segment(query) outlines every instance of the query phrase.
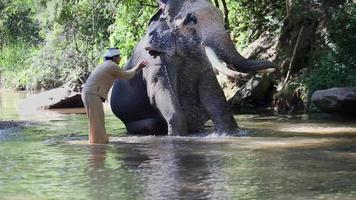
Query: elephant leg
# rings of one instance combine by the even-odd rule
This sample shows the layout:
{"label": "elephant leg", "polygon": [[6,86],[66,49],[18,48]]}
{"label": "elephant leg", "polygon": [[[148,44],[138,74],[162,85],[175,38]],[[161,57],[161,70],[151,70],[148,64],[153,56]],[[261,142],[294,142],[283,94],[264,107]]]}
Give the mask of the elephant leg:
{"label": "elephant leg", "polygon": [[180,92],[180,100],[187,124],[187,128],[189,133],[200,133],[205,131],[204,126],[204,125],[209,119],[209,115],[206,110],[204,106],[201,103],[198,96],[195,96],[198,94],[193,94],[186,90]]}
{"label": "elephant leg", "polygon": [[220,133],[234,133],[238,128],[237,124],[233,117],[231,109],[227,102],[223,92],[212,70],[207,70],[201,77],[199,83],[199,91],[200,99],[205,108],[208,112],[214,124],[215,130]]}
{"label": "elephant leg", "polygon": [[147,92],[151,103],[154,107],[158,109],[162,116],[166,120],[168,131],[168,135],[187,135],[187,127],[182,109],[179,103],[178,99],[175,85],[175,81],[173,78],[169,78],[165,70],[165,66],[150,66],[150,73],[148,73],[146,78],[147,82]]}

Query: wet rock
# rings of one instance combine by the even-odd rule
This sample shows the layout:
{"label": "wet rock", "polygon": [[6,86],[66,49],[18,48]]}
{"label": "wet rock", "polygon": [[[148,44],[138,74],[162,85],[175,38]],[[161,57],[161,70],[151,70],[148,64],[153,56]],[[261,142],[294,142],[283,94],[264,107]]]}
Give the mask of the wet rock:
{"label": "wet rock", "polygon": [[332,113],[339,113],[356,114],[356,87],[346,87],[344,88],[334,88],[323,90],[319,90],[313,93],[311,101],[323,112]]}
{"label": "wet rock", "polygon": [[219,84],[223,90],[223,91],[225,95],[226,99],[230,99],[235,95],[239,88],[238,86],[239,84],[234,80],[229,79],[226,75],[219,73],[217,73],[217,76],[216,76],[219,83]]}
{"label": "wet rock", "polygon": [[64,86],[39,93],[29,97],[22,102],[21,107],[30,107],[33,109],[50,109],[71,108],[79,108],[83,107],[83,103],[81,99],[81,95],[80,90],[78,86],[73,84],[66,84]]}
{"label": "wet rock", "polygon": [[274,34],[267,32],[263,32],[260,37],[243,50],[242,54],[247,58],[251,59],[255,59],[258,58],[262,60],[267,60],[272,61],[276,60],[276,55],[278,40],[278,36],[277,38]]}
{"label": "wet rock", "polygon": [[243,112],[250,112],[256,108],[265,108],[269,106],[272,100],[272,96],[273,84],[271,80],[268,75],[257,75],[249,80],[246,84],[239,88],[233,97],[228,100],[238,111]]}

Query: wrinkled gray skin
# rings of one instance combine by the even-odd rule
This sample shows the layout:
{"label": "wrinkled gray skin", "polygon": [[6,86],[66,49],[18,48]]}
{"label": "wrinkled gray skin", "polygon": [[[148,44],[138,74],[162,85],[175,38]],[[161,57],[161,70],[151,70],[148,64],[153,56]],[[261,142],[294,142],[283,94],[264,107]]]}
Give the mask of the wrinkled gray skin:
{"label": "wrinkled gray skin", "polygon": [[[149,103],[159,114],[166,123],[168,128],[168,135],[182,135],[200,132],[207,120],[212,119],[216,132],[223,133],[234,133],[238,128],[221,88],[219,85],[210,62],[204,49],[205,45],[212,48],[220,60],[225,62],[229,67],[242,72],[249,72],[273,67],[271,63],[266,61],[254,61],[245,59],[238,53],[225,29],[221,12],[206,0],[169,0],[165,3],[159,2],[161,10],[152,19],[146,34],[135,48],[132,56],[126,66],[134,66],[143,59],[148,59],[149,65],[142,72],[142,79],[146,87]],[[119,109],[129,105],[115,104],[118,100],[112,99],[116,102],[111,102],[114,113],[125,122],[127,128],[133,130],[142,129],[142,133],[149,128],[153,128],[153,125],[131,125],[136,127],[128,127],[135,117],[131,116],[129,120],[122,116],[124,112],[137,112],[133,110],[123,111]],[[120,95],[126,95],[124,89],[117,89],[125,83],[116,83],[113,90],[113,96],[119,98]],[[136,90],[134,87],[130,88],[125,86],[129,90]]]}

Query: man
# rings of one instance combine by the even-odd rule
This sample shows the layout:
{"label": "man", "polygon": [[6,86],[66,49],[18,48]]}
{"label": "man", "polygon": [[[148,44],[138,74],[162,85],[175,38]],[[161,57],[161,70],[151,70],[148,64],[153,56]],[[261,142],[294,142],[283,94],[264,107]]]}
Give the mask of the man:
{"label": "man", "polygon": [[82,92],[82,98],[86,111],[87,115],[89,119],[89,144],[105,144],[109,142],[105,127],[104,113],[102,101],[103,103],[107,98],[108,93],[115,79],[121,79],[126,80],[130,79],[134,77],[136,72],[147,66],[147,62],[143,61],[131,69],[127,71],[118,68],[118,63],[119,65],[121,59],[120,52],[118,48],[109,48],[107,53],[104,56],[104,63],[96,67],[91,73],[89,77],[84,85]]}

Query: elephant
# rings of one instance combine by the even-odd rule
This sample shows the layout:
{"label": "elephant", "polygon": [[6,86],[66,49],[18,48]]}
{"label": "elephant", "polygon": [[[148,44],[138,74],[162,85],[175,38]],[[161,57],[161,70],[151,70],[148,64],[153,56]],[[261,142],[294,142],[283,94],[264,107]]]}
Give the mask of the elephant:
{"label": "elephant", "polygon": [[230,107],[227,102],[222,89],[218,83],[214,70],[218,71],[231,77],[239,77],[249,72],[274,70],[274,64],[268,61],[250,60],[245,58],[239,54],[230,38],[229,33],[225,28],[222,12],[208,0],[158,0],[159,10],[151,19],[146,32],[134,49],[132,53],[125,66],[126,71],[145,58],[149,64],[131,80],[117,80],[114,84],[110,102],[113,113],[125,124],[128,133],[133,134],[178,135],[184,135],[204,132],[204,126],[208,120],[212,120],[216,133],[236,133],[239,129]]}

